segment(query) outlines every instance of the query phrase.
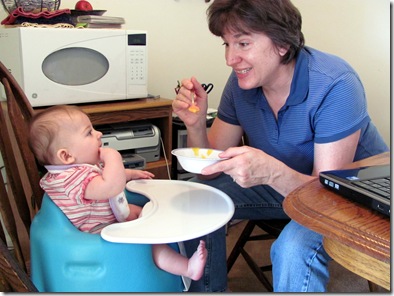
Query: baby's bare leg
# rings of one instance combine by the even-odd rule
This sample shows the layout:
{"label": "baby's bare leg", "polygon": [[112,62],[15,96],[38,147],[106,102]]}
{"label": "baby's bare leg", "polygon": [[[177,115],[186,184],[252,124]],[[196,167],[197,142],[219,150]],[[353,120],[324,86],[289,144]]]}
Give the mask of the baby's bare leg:
{"label": "baby's bare leg", "polygon": [[187,276],[193,280],[198,280],[201,278],[203,274],[208,252],[205,246],[205,241],[201,240],[200,239],[200,244],[195,252],[189,260],[188,265],[188,271],[189,275],[185,275]]}
{"label": "baby's bare leg", "polygon": [[156,265],[160,268],[164,270],[173,274],[189,277],[193,280],[199,280],[203,274],[204,268],[206,263],[207,255],[207,251],[205,247],[205,242],[201,240],[199,245],[196,251],[190,259],[187,258],[178,253],[167,245],[153,245],[153,257]]}
{"label": "baby's bare leg", "polygon": [[129,204],[130,213],[129,214],[126,220],[127,221],[131,221],[136,219],[139,218],[140,214],[142,210],[142,207],[133,204]]}

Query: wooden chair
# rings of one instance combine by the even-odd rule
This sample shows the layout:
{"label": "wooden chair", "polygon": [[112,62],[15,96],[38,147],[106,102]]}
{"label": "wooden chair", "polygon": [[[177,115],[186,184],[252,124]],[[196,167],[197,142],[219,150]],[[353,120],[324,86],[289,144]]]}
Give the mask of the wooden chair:
{"label": "wooden chair", "polygon": [[[10,251],[5,242],[6,238],[3,228],[0,228],[0,271],[1,291],[10,292],[38,292],[37,288],[35,287],[25,269],[25,265],[21,263],[21,259],[24,263],[21,253],[20,246],[16,245],[14,254]],[[8,198],[4,203],[4,198],[7,194],[2,174],[0,174],[0,191],[1,199],[0,204],[2,217],[4,217],[4,211],[12,214],[11,206],[8,202]],[[11,227],[15,228],[16,226],[14,222],[9,225],[10,221],[4,223]],[[8,219],[2,219],[6,221]]]}
{"label": "wooden chair", "polygon": [[[30,201],[30,206],[35,213],[39,210],[44,192],[39,185],[40,175],[40,171],[43,172],[43,168],[37,163],[33,154],[28,147],[28,123],[33,115],[34,111],[31,105],[23,91],[15,79],[4,65],[0,61],[0,80],[4,87],[7,100],[7,109],[8,118],[16,140],[16,146],[20,151],[23,162],[23,166],[26,170],[27,177],[29,176],[28,181],[31,191]],[[21,216],[26,226],[30,224],[27,216],[24,212]],[[20,175],[14,174],[12,180],[20,179]],[[18,207],[18,210],[23,210],[24,207]],[[15,168],[14,164],[11,163],[11,167]],[[13,191],[17,189],[12,188]]]}
{"label": "wooden chair", "polygon": [[1,238],[0,241],[0,271],[2,291],[9,292],[39,292],[34,285],[25,271],[21,267],[9,250],[7,246]]}
{"label": "wooden chair", "polygon": [[[38,168],[33,155],[27,145],[27,129],[26,118],[30,119],[33,113],[33,109],[18,84],[4,65],[0,62],[0,79],[5,91],[7,102],[0,102],[0,151],[4,164],[6,175],[6,182],[1,174],[0,185],[0,212],[3,222],[0,232],[0,275],[4,291],[15,291],[20,292],[37,291],[29,277],[30,268],[29,235],[31,222],[35,212],[40,204],[43,193],[38,183],[39,177]],[[13,247],[7,248],[6,241],[7,232]],[[30,200],[25,196],[31,196]],[[18,147],[25,147],[23,150]]]}
{"label": "wooden chair", "polygon": [[[287,219],[280,219],[276,220],[249,220],[246,225],[239,237],[227,260],[227,272],[229,273],[232,267],[240,254],[243,256],[248,265],[259,280],[268,291],[273,291],[272,285],[267,277],[264,273],[272,270],[272,265],[263,266],[259,266],[250,254],[246,251],[245,246],[248,241],[263,241],[276,239],[279,235],[282,230],[287,224],[291,220]],[[256,226],[263,230],[266,233],[258,235],[253,235],[252,233]]]}

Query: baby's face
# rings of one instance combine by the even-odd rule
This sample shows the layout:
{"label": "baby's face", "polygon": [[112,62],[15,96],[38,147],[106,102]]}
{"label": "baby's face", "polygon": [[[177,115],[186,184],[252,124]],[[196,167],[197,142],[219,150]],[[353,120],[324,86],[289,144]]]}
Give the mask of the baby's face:
{"label": "baby's face", "polygon": [[75,159],[75,163],[82,164],[80,163],[97,164],[100,160],[100,148],[102,144],[101,139],[102,133],[94,129],[89,119],[85,114],[81,112],[82,113],[74,113],[68,121],[68,124],[62,127],[62,131],[59,133],[59,137],[63,137],[61,140],[66,147],[68,151]]}

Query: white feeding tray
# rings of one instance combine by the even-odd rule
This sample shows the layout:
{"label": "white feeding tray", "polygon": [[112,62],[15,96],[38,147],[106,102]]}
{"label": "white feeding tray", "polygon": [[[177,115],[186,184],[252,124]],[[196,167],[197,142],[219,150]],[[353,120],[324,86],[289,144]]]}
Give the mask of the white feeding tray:
{"label": "white feeding tray", "polygon": [[203,184],[185,181],[163,180],[135,180],[127,183],[126,189],[143,195],[150,200],[144,207],[142,217],[135,220],[121,223],[116,223],[106,226],[101,232],[101,237],[109,242],[154,244],[178,242],[200,237],[210,233],[225,225],[232,217],[234,213],[234,204],[228,195],[218,189]]}
{"label": "white feeding tray", "polygon": [[224,151],[219,150],[204,148],[199,148],[193,147],[195,148],[182,148],[174,149],[171,153],[177,157],[177,159],[184,170],[193,173],[200,174],[202,169],[208,166],[218,162],[227,158],[221,158],[217,155]]}

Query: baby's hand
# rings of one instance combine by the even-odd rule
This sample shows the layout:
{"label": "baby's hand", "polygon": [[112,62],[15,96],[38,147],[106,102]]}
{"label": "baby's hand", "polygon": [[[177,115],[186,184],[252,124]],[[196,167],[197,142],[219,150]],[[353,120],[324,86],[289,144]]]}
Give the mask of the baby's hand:
{"label": "baby's hand", "polygon": [[155,177],[156,176],[152,173],[148,171],[139,170],[135,169],[126,169],[126,179],[127,181],[141,179],[151,179]]}
{"label": "baby's hand", "polygon": [[106,147],[101,147],[100,150],[100,159],[104,164],[107,162],[114,161],[118,161],[122,162],[122,157],[120,153],[116,150],[112,148]]}

